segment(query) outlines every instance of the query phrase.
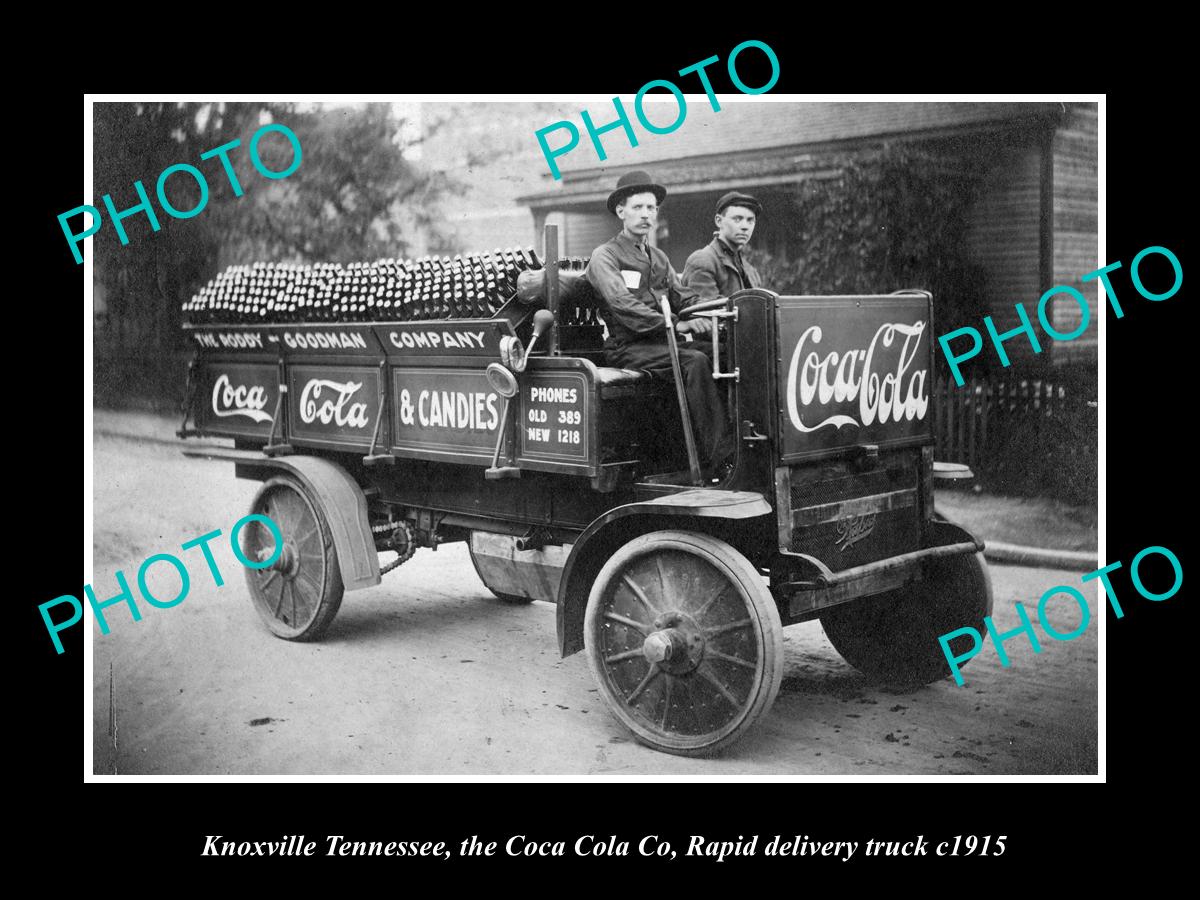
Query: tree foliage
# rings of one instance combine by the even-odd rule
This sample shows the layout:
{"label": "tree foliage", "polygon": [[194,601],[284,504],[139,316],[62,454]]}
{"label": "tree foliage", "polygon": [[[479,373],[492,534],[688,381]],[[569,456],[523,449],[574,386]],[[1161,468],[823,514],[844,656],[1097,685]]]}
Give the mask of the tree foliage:
{"label": "tree foliage", "polygon": [[[179,304],[227,265],[258,260],[350,262],[406,254],[417,235],[435,252],[447,248],[449,239],[439,225],[438,200],[459,187],[440,173],[428,171],[409,157],[402,126],[386,103],[323,110],[300,104],[157,103],[100,103],[94,106],[94,202],[104,215],[103,227],[92,239],[97,281],[113,318],[148,351],[173,346],[179,337]],[[262,124],[274,121],[287,125],[299,138],[303,156],[300,167],[285,179],[267,179],[252,166],[249,141]],[[207,206],[194,218],[174,219],[163,210],[154,190],[160,172],[177,162],[196,166],[204,175],[209,191]],[[156,233],[140,211],[123,220],[130,244],[122,246],[100,199],[107,192],[119,212],[139,203],[133,182],[141,180],[161,227]],[[165,190],[171,205],[183,212],[194,208],[200,201],[200,186],[184,171],[169,178]],[[267,133],[258,145],[263,166],[278,173],[292,161],[292,148],[283,134]],[[217,157],[201,161],[201,153],[236,140],[241,144],[227,153],[244,193],[237,196]]]}

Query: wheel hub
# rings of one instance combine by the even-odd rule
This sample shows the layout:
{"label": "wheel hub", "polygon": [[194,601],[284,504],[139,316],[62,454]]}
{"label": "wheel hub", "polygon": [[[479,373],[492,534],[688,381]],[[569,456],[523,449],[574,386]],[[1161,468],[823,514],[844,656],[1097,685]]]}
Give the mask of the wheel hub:
{"label": "wheel hub", "polygon": [[[267,569],[276,570],[288,578],[295,575],[299,567],[298,555],[291,541],[285,541],[277,559]],[[258,553],[260,562],[271,557],[274,548],[262,548]]]}
{"label": "wheel hub", "polygon": [[644,639],[642,653],[647,660],[672,675],[683,675],[693,670],[702,662],[706,642],[703,631],[692,618],[675,610],[658,616],[653,623],[654,630]]}

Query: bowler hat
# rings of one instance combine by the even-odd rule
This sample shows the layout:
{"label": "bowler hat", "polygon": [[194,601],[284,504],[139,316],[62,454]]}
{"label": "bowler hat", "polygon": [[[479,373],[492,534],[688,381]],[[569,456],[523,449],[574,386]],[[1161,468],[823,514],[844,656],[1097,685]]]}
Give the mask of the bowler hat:
{"label": "bowler hat", "polygon": [[761,212],[761,205],[759,201],[750,195],[735,191],[731,191],[722,196],[717,203],[716,214],[722,214],[727,207],[734,205],[741,206],[753,211],[757,217]]}
{"label": "bowler hat", "polygon": [[627,173],[618,180],[616,189],[608,196],[607,205],[610,213],[616,214],[616,206],[627,197],[636,193],[653,192],[657,200],[661,205],[667,194],[667,189],[655,183],[647,172],[639,170]]}

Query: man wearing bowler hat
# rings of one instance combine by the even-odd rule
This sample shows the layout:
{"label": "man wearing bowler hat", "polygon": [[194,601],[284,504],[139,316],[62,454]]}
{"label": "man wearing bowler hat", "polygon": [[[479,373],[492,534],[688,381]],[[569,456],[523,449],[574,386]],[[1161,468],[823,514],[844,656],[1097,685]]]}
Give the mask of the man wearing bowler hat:
{"label": "man wearing bowler hat", "polygon": [[709,300],[721,297],[728,297],[739,290],[761,286],[761,279],[755,269],[741,257],[741,253],[754,232],[761,205],[753,196],[736,191],[732,191],[722,196],[717,204],[714,220],[717,230],[713,239],[709,244],[691,254],[686,262],[682,278],[685,284],[698,295],[698,300]]}
{"label": "man wearing bowler hat", "polygon": [[[608,208],[622,223],[622,231],[593,252],[585,275],[602,299],[602,314],[610,335],[604,345],[606,359],[611,366],[647,371],[654,378],[673,380],[673,375],[666,327],[659,301],[665,295],[674,313],[698,300],[694,292],[683,285],[664,252],[650,245],[647,238],[656,226],[658,209],[668,193],[643,170],[623,174],[607,201]],[[707,341],[679,346],[679,360],[700,461],[715,476],[735,447],[728,433],[723,397],[712,376],[711,344]],[[699,318],[681,322],[672,317],[675,332],[702,335],[711,331],[711,320]]]}

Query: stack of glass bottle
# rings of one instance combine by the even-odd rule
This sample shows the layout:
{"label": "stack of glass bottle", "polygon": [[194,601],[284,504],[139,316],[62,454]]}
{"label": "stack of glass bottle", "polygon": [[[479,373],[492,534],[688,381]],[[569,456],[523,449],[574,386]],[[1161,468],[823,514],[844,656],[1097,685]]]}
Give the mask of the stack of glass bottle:
{"label": "stack of glass bottle", "polygon": [[[260,263],[230,266],[182,306],[185,321],[194,324],[252,324],[399,321],[490,317],[515,294],[518,274],[544,266],[532,249],[497,249],[493,251],[440,257],[424,256],[416,260],[386,259],[371,263],[331,264]],[[560,259],[560,268],[579,270],[586,268],[586,258]]]}

